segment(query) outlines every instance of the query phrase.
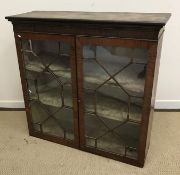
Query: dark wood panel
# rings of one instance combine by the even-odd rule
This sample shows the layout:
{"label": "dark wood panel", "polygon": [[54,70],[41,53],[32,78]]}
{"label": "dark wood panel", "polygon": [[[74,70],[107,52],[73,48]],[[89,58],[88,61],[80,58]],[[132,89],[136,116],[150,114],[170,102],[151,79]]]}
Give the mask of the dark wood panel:
{"label": "dark wood panel", "polygon": [[171,15],[170,13],[140,13],[120,12],[88,12],[68,11],[31,11],[33,12],[29,12],[17,15],[11,16],[5,18],[11,21],[16,20],[28,20],[49,21],[80,21],[84,22],[88,21],[97,22],[126,23],[141,24],[152,24],[154,25],[159,24],[163,25],[167,22]]}
{"label": "dark wood panel", "polygon": [[32,22],[24,21],[22,22],[14,22],[13,24],[15,33],[16,32],[23,32],[44,33],[58,34],[69,35],[77,35],[90,36],[103,37],[107,37],[130,38],[146,40],[158,40],[158,36],[160,32],[161,26],[147,26],[129,25],[109,24],[101,24],[87,23],[88,24],[81,23],[53,22]]}
{"label": "dark wood panel", "polygon": [[[151,104],[153,85],[154,79],[155,67],[157,51],[157,42],[154,42],[149,49],[148,54],[148,62],[146,72],[145,84],[144,97],[144,102],[143,109],[144,107],[143,114],[142,123],[140,131],[140,135],[139,154],[139,160],[140,164],[144,165],[145,158],[147,151],[145,150],[147,150],[149,146],[150,132],[152,121],[152,115],[150,115],[151,109]],[[149,131],[148,129],[149,127]],[[149,139],[148,137],[149,135]]]}
{"label": "dark wood panel", "polygon": [[[72,44],[74,44],[74,37],[70,36],[56,35],[51,35],[39,33],[38,34],[36,33],[31,33],[27,32],[29,33],[23,32],[14,33],[17,35],[15,36],[21,39],[25,39],[29,40],[27,39],[38,40],[42,40],[57,41],[62,41]],[[74,47],[73,48],[74,50]]]}

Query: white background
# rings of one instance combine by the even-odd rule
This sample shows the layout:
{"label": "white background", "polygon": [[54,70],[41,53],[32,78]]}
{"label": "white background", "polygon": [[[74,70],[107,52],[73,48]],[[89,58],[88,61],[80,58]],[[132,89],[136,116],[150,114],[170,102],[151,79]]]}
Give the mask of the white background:
{"label": "white background", "polygon": [[112,0],[108,1],[104,0],[14,0],[16,1],[8,0],[0,0],[0,69],[0,107],[23,107],[23,99],[21,86],[16,53],[14,40],[13,35],[13,31],[11,23],[4,19],[5,16],[12,15],[24,12],[35,10],[79,11],[105,11],[128,12],[168,12],[172,13],[172,15],[166,26],[166,29],[163,42],[159,75],[156,99],[156,108],[165,108],[169,109],[176,108],[180,108],[180,40],[180,2],[177,0]]}

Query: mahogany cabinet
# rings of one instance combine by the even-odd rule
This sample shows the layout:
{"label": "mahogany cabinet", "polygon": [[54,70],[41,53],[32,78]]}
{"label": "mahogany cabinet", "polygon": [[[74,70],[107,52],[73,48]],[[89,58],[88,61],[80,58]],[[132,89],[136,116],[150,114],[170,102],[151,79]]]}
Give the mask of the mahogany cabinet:
{"label": "mahogany cabinet", "polygon": [[145,158],[148,149],[150,136],[154,99],[156,87],[162,39],[165,25],[171,14],[166,13],[142,13],[78,12],[66,12],[34,11],[18,15],[5,17],[14,24],[13,25],[23,91],[29,130],[30,135],[40,138],[70,146],[82,150],[114,159],[134,165],[143,167]]}

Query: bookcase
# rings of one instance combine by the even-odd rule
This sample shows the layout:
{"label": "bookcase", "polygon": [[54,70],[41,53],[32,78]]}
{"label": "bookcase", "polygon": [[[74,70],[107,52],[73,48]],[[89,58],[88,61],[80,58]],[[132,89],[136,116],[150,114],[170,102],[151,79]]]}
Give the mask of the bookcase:
{"label": "bookcase", "polygon": [[41,11],[33,11],[27,13],[6,17],[13,25],[14,33],[16,44],[21,79],[30,136],[33,136],[69,146],[85,151],[103,156],[141,167],[143,167],[145,158],[149,144],[157,80],[162,40],[164,31],[164,27],[170,16],[170,13],[148,13],[92,12],[63,12]]}

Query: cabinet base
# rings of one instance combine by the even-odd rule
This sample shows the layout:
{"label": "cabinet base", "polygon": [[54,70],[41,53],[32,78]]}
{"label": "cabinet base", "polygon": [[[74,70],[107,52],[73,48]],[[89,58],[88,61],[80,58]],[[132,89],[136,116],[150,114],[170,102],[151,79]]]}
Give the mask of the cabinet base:
{"label": "cabinet base", "polygon": [[73,141],[66,141],[58,139],[60,138],[49,136],[50,135],[46,135],[36,132],[31,132],[33,131],[29,132],[29,135],[34,137],[49,141],[56,143],[73,148],[78,149],[80,151],[91,153],[96,155],[108,158],[125,163],[142,168],[143,168],[144,164],[144,162],[140,162],[137,160],[136,160],[121,156],[112,154],[110,153],[104,152],[100,150],[96,150],[88,147],[79,147],[79,145],[75,143],[71,142]]}

